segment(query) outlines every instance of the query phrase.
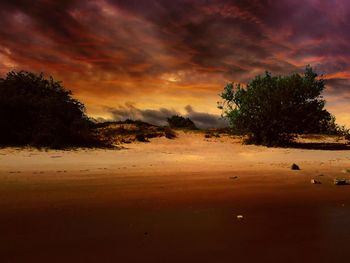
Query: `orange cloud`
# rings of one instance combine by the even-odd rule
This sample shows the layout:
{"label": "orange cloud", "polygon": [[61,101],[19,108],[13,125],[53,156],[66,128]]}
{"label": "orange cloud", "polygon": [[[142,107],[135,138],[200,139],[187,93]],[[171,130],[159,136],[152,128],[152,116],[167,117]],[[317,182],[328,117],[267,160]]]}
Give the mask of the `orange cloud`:
{"label": "orange cloud", "polygon": [[326,99],[330,98],[327,106],[344,121],[349,121],[343,109],[345,104],[334,98],[346,98],[350,92],[350,45],[350,33],[347,26],[350,22],[350,4],[343,2],[333,6],[318,1],[284,0],[279,1],[257,0],[244,1],[212,0],[206,1],[184,0],[175,1],[165,0],[148,1],[144,0],[85,0],[60,1],[48,0],[29,1],[17,0],[4,0],[0,4],[0,73],[15,69],[42,71],[60,80],[85,103],[90,114],[96,117],[107,116],[106,107],[116,107],[132,101],[140,108],[156,109],[170,107],[185,114],[184,107],[191,104],[199,112],[219,113],[215,106],[219,93],[226,82],[233,81],[245,83],[251,78],[268,70],[276,74],[286,74],[302,71],[305,65],[312,64],[327,80]]}

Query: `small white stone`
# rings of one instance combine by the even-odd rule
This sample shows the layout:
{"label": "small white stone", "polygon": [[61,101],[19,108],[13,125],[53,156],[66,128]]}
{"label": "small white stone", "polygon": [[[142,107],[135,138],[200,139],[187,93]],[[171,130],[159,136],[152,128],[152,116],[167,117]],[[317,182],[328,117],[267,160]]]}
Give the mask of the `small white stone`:
{"label": "small white stone", "polygon": [[243,215],[237,215],[237,219],[243,219]]}

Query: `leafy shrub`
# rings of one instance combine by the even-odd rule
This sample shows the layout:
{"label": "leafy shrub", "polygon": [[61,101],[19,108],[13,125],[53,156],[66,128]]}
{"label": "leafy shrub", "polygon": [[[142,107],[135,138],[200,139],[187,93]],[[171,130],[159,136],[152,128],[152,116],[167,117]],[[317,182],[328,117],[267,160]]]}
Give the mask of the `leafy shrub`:
{"label": "leafy shrub", "polygon": [[328,111],[324,109],[325,103],[321,95],[325,86],[325,81],[314,72],[311,67],[307,67],[305,71],[304,75],[295,74],[288,76],[272,76],[269,72],[262,76],[257,76],[247,84],[246,88],[243,88],[241,84],[227,84],[220,96],[223,100],[219,106],[223,111],[223,116],[228,119],[231,127],[235,130],[248,135],[246,142],[271,146],[284,145],[289,144],[294,137],[298,134],[305,133],[318,132],[323,129],[328,129],[332,116]]}
{"label": "leafy shrub", "polygon": [[0,114],[1,118],[0,141],[0,145],[27,145],[41,147],[50,147],[57,148],[73,146],[96,146],[101,144],[93,130],[93,125],[85,113],[85,108],[83,104],[72,97],[71,91],[64,89],[60,82],[55,81],[52,77],[47,79],[41,74],[36,74],[23,71],[18,72],[10,71],[6,77],[0,79]]}

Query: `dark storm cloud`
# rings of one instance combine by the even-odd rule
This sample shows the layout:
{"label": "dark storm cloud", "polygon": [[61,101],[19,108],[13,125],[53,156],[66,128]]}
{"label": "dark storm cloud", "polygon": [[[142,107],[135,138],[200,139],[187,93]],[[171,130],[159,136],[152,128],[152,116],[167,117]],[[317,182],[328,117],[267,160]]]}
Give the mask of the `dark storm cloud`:
{"label": "dark storm cloud", "polygon": [[350,79],[338,78],[332,78],[334,79],[330,79],[326,80],[327,90],[328,93],[342,96],[346,94],[349,95],[350,87]]}
{"label": "dark storm cloud", "polygon": [[[192,93],[194,97],[202,96],[200,86],[213,90],[210,96],[214,96],[225,82],[232,81],[247,82],[250,78],[267,70],[277,74],[299,72],[308,64],[315,66],[318,71],[325,74],[329,80],[329,92],[345,94],[350,94],[348,83],[350,69],[350,3],[345,0],[157,0],[38,0],[34,1],[22,0],[1,0],[0,5],[0,74],[12,69],[25,69],[35,71],[43,71],[60,79],[76,92],[82,91],[89,96],[88,101],[101,105],[96,97],[116,96],[126,101],[135,101],[134,97],[144,93],[165,94],[168,89],[180,89],[168,93],[176,102],[176,108],[181,108],[188,104],[193,105],[193,101],[181,100],[181,89],[187,89],[187,94]],[[148,112],[149,119],[157,120],[167,112]]]}
{"label": "dark storm cloud", "polygon": [[[106,1],[39,1],[3,1],[1,23],[5,26],[0,30],[1,44],[10,49],[12,59],[24,65],[47,66],[59,71],[66,64],[71,65],[71,70],[82,73],[88,69],[83,64],[88,64],[96,68],[137,77],[148,75],[157,75],[170,70],[193,68],[201,72],[219,72],[228,76],[239,76],[239,72],[251,70],[234,63],[239,59],[253,61],[263,60],[271,56],[274,48],[278,48],[279,44],[271,44],[268,48],[263,41],[268,41],[261,20],[266,13],[262,1]],[[164,61],[158,61],[154,58],[157,54],[169,57]],[[169,58],[174,60],[170,67]]]}
{"label": "dark storm cloud", "polygon": [[188,116],[194,123],[195,121],[196,126],[200,128],[221,128],[226,127],[228,126],[228,122],[218,115],[211,114],[204,112],[200,112],[196,111],[189,105],[188,104],[185,108],[186,112],[187,112],[186,116]]}
{"label": "dark storm cloud", "polygon": [[[309,1],[293,0],[277,1],[209,0],[205,1],[185,0],[174,1],[164,0],[141,0],[69,1],[40,0],[36,1],[14,0],[1,1],[1,27],[0,31],[1,45],[11,50],[10,58],[26,66],[34,65],[43,68],[47,65],[54,70],[66,72],[70,65],[70,70],[82,73],[89,70],[106,70],[114,73],[133,77],[156,76],[172,70],[193,68],[200,72],[213,72],[220,73],[227,78],[239,78],[242,73],[276,69],[275,63],[289,66],[284,70],[299,69],[291,60],[314,56],[333,56],[333,60],[336,65],[340,56],[349,56],[349,44],[350,34],[348,28],[350,20],[349,5],[342,1]],[[156,59],[156,55],[166,57],[166,59]],[[330,7],[334,12],[328,12]]]}
{"label": "dark storm cloud", "polygon": [[180,52],[180,56],[184,54],[189,57],[181,67],[194,67],[200,71],[209,72],[220,72],[227,75],[238,76],[235,69],[239,68],[238,72],[251,70],[234,64],[239,59],[255,60],[256,61],[265,59],[272,56],[273,48],[284,48],[277,43],[271,44],[272,46],[266,47],[264,41],[269,41],[263,29],[261,18],[265,15],[264,4],[265,1],[140,1],[109,1],[115,6],[134,16],[139,16],[153,24],[158,29],[157,36],[160,41],[166,42],[170,41],[170,49],[175,49]]}
{"label": "dark storm cloud", "polygon": [[126,104],[126,105],[115,108],[108,107],[108,111],[111,115],[113,120],[117,120],[117,121],[129,119],[137,120],[141,120],[152,124],[159,125],[167,125],[167,118],[176,115],[181,115],[189,118],[194,122],[197,127],[202,128],[218,128],[227,127],[228,123],[218,115],[195,111],[189,104],[185,108],[186,114],[182,114],[177,111],[173,109],[161,108],[157,110],[151,109],[142,109],[138,108],[132,104]]}
{"label": "dark storm cloud", "polygon": [[78,20],[73,17],[71,11],[82,6],[78,1],[26,1],[1,1],[1,15],[0,20],[1,24],[0,33],[1,38],[0,43],[11,51],[10,58],[19,63],[24,67],[31,68],[31,66],[44,68],[46,65],[52,70],[55,66],[59,68],[62,64],[66,64],[66,70],[73,69],[77,66],[72,61],[78,62],[84,56],[88,56],[91,61],[95,56],[101,59],[107,57],[98,50],[98,43],[93,34],[88,32],[88,28],[81,24]]}
{"label": "dark storm cloud", "polygon": [[112,120],[125,120],[127,119],[140,120],[156,125],[165,125],[167,122],[167,118],[175,115],[179,115],[179,113],[172,109],[161,108],[157,110],[145,109],[140,109],[132,104],[127,104],[124,106],[120,106],[116,108],[108,108],[109,113],[112,115]]}

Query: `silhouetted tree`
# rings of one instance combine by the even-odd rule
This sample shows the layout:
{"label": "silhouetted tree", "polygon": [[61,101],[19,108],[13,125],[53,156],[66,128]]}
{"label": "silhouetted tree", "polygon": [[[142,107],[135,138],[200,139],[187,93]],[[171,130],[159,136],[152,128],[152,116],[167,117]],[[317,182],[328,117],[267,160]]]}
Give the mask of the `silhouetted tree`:
{"label": "silhouetted tree", "polygon": [[0,114],[1,118],[0,141],[0,145],[27,145],[48,147],[87,146],[98,142],[92,133],[92,124],[86,115],[84,105],[80,102],[72,97],[71,91],[64,89],[60,82],[55,81],[52,77],[44,78],[43,74],[36,74],[23,71],[17,72],[13,71],[8,73],[6,77],[0,79]]}
{"label": "silhouetted tree", "polygon": [[182,116],[175,115],[167,119],[167,121],[170,127],[172,128],[176,128],[193,129],[197,129],[197,128],[194,123],[191,119],[182,117]]}
{"label": "silhouetted tree", "polygon": [[261,144],[271,146],[289,144],[296,134],[315,132],[328,129],[332,123],[332,116],[328,111],[324,109],[325,101],[321,95],[325,87],[325,81],[320,77],[309,66],[306,67],[304,75],[296,74],[288,76],[273,76],[268,72],[263,76],[258,76],[249,82],[244,89],[241,84],[235,84],[231,83],[226,85],[221,95],[220,95],[223,100],[218,106],[223,110],[223,116],[228,119],[232,128],[244,134],[248,134],[248,143]]}

